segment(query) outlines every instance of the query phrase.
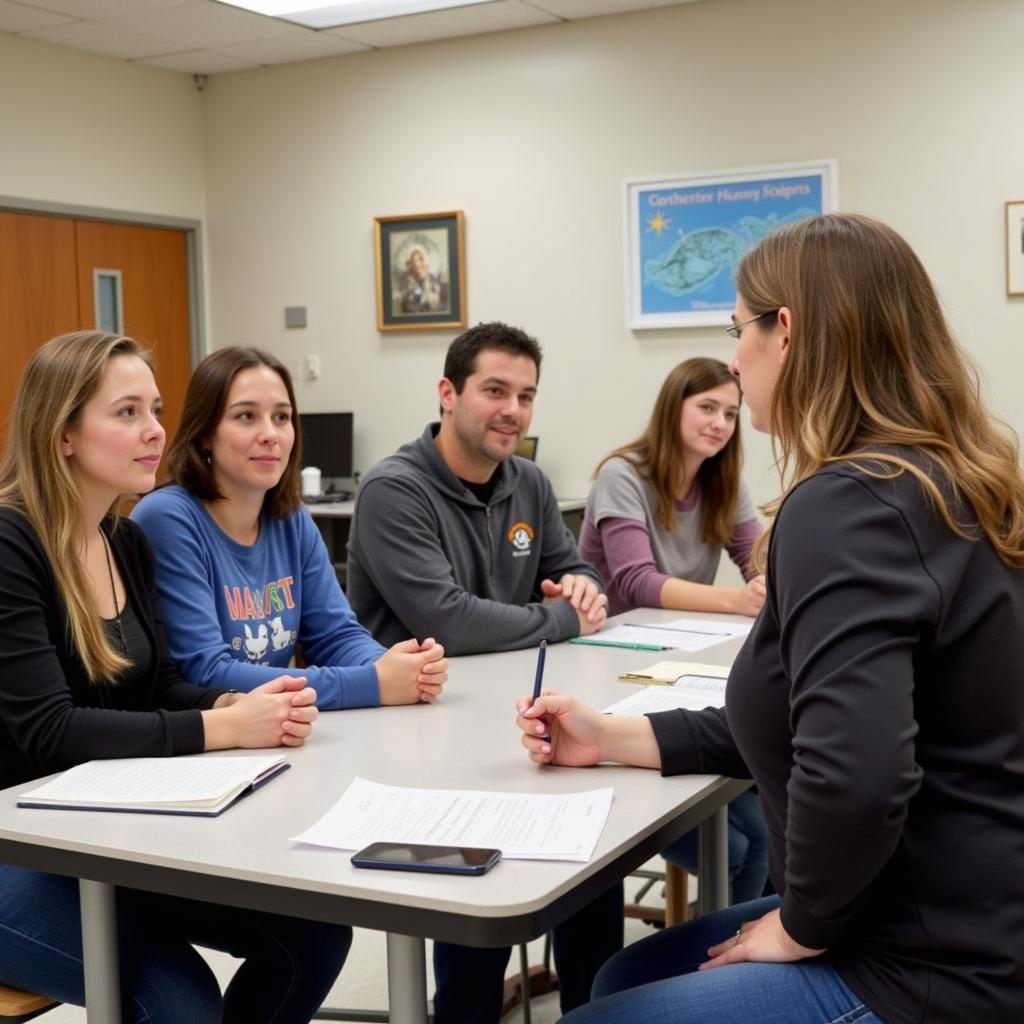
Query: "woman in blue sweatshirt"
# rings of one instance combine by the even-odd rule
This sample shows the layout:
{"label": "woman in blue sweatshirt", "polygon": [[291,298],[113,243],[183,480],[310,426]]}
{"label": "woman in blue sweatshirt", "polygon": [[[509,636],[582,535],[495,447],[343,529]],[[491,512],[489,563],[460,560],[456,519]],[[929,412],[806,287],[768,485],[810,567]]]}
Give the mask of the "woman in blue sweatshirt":
{"label": "woman in blue sweatshirt", "polygon": [[321,536],[301,503],[298,476],[302,447],[293,388],[287,369],[271,355],[252,348],[231,347],[213,352],[196,368],[187,391],[181,425],[167,456],[173,484],[148,495],[131,514],[145,531],[156,557],[156,579],[171,654],[185,678],[212,686],[247,691],[276,676],[293,661],[298,643],[306,668],[297,669],[317,692],[317,707],[326,710],[434,700],[446,681],[448,664],[442,647],[431,639],[402,641],[385,651],[358,622],[338,584]]}

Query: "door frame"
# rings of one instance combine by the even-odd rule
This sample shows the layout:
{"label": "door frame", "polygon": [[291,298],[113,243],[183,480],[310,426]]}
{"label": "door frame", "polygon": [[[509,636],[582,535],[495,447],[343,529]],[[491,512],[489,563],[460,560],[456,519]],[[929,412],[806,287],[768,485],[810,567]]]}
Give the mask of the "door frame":
{"label": "door frame", "polygon": [[193,219],[143,213],[0,195],[0,210],[15,212],[153,227],[180,229],[185,233],[189,300],[189,342],[190,364],[193,369],[206,355],[202,254],[202,222]]}

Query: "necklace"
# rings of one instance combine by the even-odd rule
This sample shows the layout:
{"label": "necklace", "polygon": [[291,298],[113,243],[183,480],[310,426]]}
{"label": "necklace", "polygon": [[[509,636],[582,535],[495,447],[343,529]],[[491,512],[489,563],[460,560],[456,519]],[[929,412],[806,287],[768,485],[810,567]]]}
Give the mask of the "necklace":
{"label": "necklace", "polygon": [[108,571],[115,614],[114,621],[116,622],[121,651],[123,655],[127,656],[127,646],[123,626],[121,613],[118,609],[118,604],[109,545],[110,544],[100,528],[100,533],[103,543]]}

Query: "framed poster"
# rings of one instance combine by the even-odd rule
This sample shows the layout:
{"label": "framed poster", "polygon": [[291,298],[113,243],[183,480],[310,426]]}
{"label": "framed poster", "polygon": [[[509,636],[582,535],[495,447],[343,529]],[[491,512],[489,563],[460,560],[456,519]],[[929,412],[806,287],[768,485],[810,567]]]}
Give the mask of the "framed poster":
{"label": "framed poster", "polygon": [[1005,202],[1006,274],[1007,296],[1024,296],[1024,200]]}
{"label": "framed poster", "polygon": [[375,238],[377,325],[380,331],[435,329],[439,327],[464,327],[466,323],[464,232],[462,211],[445,212],[374,218]]}
{"label": "framed poster", "polygon": [[807,162],[624,180],[627,290],[627,326],[633,329],[728,325],[735,297],[734,272],[742,253],[779,225],[838,209],[838,161],[828,159]]}

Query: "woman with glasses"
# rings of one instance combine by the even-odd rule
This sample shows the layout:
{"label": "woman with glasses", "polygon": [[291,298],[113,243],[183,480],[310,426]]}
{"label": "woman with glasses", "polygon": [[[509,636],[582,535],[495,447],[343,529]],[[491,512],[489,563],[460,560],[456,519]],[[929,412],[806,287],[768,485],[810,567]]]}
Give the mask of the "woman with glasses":
{"label": "woman with glasses", "polygon": [[[115,514],[122,496],[152,490],[165,439],[150,354],[131,338],[99,332],[81,332],[52,339],[33,353],[19,386],[0,469],[0,561],[5,569],[0,606],[0,787],[14,786],[92,759],[169,756],[236,747],[301,746],[317,716],[313,691],[299,678],[277,675],[247,695],[195,685],[180,677],[168,655],[155,597],[152,554],[139,527]],[[304,1024],[310,1020],[338,974],[352,941],[350,928],[119,888],[117,906],[123,1012],[125,1024]],[[76,879],[3,864],[0,868],[0,981],[69,1003],[83,1005],[82,928]],[[223,995],[212,972],[191,943],[227,952],[242,961]],[[96,828],[117,828],[111,819]]]}
{"label": "woman with glasses", "polygon": [[[756,615],[765,599],[764,579],[750,567],[750,553],[761,531],[750,496],[741,478],[742,454],[739,432],[740,388],[726,364],[711,358],[693,358],[678,364],[663,382],[644,435],[606,456],[598,466],[588,498],[580,540],[580,555],[598,568],[606,582],[610,614],[641,606]],[[724,547],[747,580],[746,586],[715,586],[714,581]]]}
{"label": "woman with glasses", "polygon": [[973,372],[950,334],[932,283],[908,244],[888,227],[862,216],[825,215],[782,227],[745,255],[737,270],[734,361],[754,427],[771,432],[779,454],[783,493],[770,507],[775,521],[754,557],[767,571],[768,598],[732,668],[724,710],[680,711],[633,718],[599,716],[569,696],[554,694],[519,704],[523,742],[534,762],[579,765],[615,760],[673,773],[708,772],[756,780],[769,829],[771,877],[780,895],[723,910],[638,943],[609,962],[595,981],[595,1001],[565,1017],[567,1024],[784,1021],[788,1024],[956,1024],[1018,1021],[1024,999],[1024,704],[1024,481],[1016,441],[986,413]]}

